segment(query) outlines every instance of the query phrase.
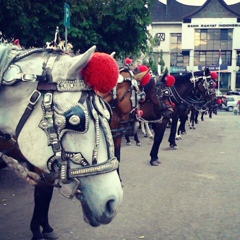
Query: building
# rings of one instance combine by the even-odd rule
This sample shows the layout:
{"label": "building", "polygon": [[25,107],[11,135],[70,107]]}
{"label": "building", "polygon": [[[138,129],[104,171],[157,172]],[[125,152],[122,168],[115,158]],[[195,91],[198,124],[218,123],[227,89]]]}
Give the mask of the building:
{"label": "building", "polygon": [[152,24],[150,30],[151,35],[159,40],[159,44],[153,50],[155,57],[159,51],[163,51],[163,59],[170,73],[174,74],[186,71],[196,71],[208,67],[212,70],[220,73],[220,89],[224,90],[233,89],[231,90],[240,89],[240,3],[232,5],[228,5],[222,0],[207,0],[201,7],[197,6],[191,6],[179,3],[175,0],[167,0],[167,4],[163,4],[157,0],[153,0],[153,4],[150,8],[151,18]]}

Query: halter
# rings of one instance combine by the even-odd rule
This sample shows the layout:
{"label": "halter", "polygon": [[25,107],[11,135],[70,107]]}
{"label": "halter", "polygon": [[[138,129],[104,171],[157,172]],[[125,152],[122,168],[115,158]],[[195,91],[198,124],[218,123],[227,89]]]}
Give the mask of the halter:
{"label": "halter", "polygon": [[[2,73],[1,81],[3,85],[12,85],[17,82],[38,82],[38,86],[29,97],[28,104],[16,128],[16,137],[18,137],[21,131],[41,97],[42,97],[42,106],[43,116],[38,126],[45,132],[48,140],[48,144],[52,148],[54,155],[50,157],[47,163],[48,169],[52,172],[56,172],[56,178],[59,178],[65,184],[73,180],[76,184],[69,195],[62,193],[65,197],[72,198],[79,190],[80,182],[79,177],[83,177],[101,174],[113,171],[117,169],[119,164],[114,154],[114,145],[108,121],[110,120],[109,108],[108,104],[92,90],[83,80],[69,80],[59,79],[55,82],[52,82],[52,78],[51,71],[56,60],[58,60],[59,56],[62,51],[57,51],[41,49],[35,49],[21,54],[19,53],[15,56],[9,59],[8,63],[1,73]],[[76,132],[84,133],[88,131],[90,114],[94,122],[95,130],[95,142],[92,157],[92,161],[90,164],[80,152],[66,152],[62,147],[61,141],[63,136],[68,132]],[[43,70],[42,75],[29,74],[25,74],[18,65],[14,64],[18,61],[31,54],[47,52],[48,56],[47,61],[43,63]],[[54,92],[82,92],[78,102],[66,111],[61,112],[53,102],[53,96]],[[99,149],[100,131],[100,125],[102,126],[107,145],[108,153],[108,159],[102,163],[97,163]],[[8,70],[14,67],[18,72],[13,79],[8,79]],[[81,166],[78,168],[70,169],[70,161]],[[82,104],[87,103],[87,108]]]}

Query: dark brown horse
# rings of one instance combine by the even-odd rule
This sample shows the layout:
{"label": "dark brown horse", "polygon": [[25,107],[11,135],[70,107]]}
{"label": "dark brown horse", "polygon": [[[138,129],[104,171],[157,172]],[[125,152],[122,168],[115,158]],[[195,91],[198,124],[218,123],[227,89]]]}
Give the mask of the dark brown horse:
{"label": "dark brown horse", "polygon": [[[175,105],[174,109],[174,113],[172,117],[170,134],[168,140],[171,148],[175,150],[177,146],[175,138],[177,129],[177,123],[180,116],[185,116],[187,107],[194,102],[201,96],[201,100],[203,105],[207,103],[210,99],[215,98],[215,91],[212,87],[212,80],[211,73],[208,68],[204,71],[199,71],[192,73],[188,73],[181,75],[175,76],[176,80],[175,84],[170,88],[171,101]],[[159,148],[163,138],[165,130],[169,121],[167,118],[163,118],[162,122],[152,124],[155,133],[154,140],[152,148],[150,152],[150,164],[157,167],[160,162],[158,156]]]}
{"label": "dark brown horse", "polygon": [[[138,121],[142,123],[151,123],[154,127],[156,123],[161,123],[162,125],[167,124],[173,113],[173,108],[170,99],[170,91],[169,87],[174,84],[175,80],[173,76],[169,75],[170,76],[165,76],[161,78],[160,77],[152,78],[149,82],[143,89],[146,94],[145,101],[140,103],[140,109],[144,115],[137,117]],[[134,139],[136,143],[140,142],[137,135],[138,134],[134,134]],[[150,162],[151,165],[159,164],[161,162]],[[129,141],[129,137],[127,134],[126,137],[127,141]],[[164,135],[164,130],[160,133]]]}

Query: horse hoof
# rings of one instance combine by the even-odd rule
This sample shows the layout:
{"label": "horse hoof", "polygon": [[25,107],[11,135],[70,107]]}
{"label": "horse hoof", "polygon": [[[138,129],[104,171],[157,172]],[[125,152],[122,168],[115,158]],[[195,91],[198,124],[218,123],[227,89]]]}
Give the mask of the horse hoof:
{"label": "horse hoof", "polygon": [[139,142],[136,143],[137,146],[141,146],[141,143]]}
{"label": "horse hoof", "polygon": [[148,137],[146,133],[144,136],[146,139]]}
{"label": "horse hoof", "polygon": [[155,137],[151,136],[148,138],[152,139]]}
{"label": "horse hoof", "polygon": [[126,143],[129,147],[131,144],[131,142],[126,142]]}
{"label": "horse hoof", "polygon": [[58,239],[59,238],[55,233],[53,230],[52,232],[48,233],[42,233],[42,234],[44,238],[44,239],[48,239],[49,240],[49,239],[53,240],[54,239]]}
{"label": "horse hoof", "polygon": [[175,150],[178,148],[177,145],[170,145],[170,149]]}
{"label": "horse hoof", "polygon": [[44,235],[42,235],[37,237],[36,236],[31,238],[31,240],[48,240],[42,236]]}
{"label": "horse hoof", "polygon": [[150,161],[150,164],[153,166],[159,166],[159,162],[158,164],[157,160],[153,161]]}

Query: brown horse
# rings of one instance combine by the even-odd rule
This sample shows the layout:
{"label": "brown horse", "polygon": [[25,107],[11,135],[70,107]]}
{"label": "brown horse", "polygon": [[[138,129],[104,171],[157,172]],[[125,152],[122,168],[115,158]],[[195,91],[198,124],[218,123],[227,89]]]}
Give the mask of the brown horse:
{"label": "brown horse", "polygon": [[[116,87],[112,91],[107,93],[108,94],[101,95],[106,102],[108,102],[111,107],[112,111],[112,119],[110,123],[110,127],[112,132],[114,143],[115,155],[120,163],[121,147],[122,138],[125,133],[132,134],[136,131],[135,122],[136,124],[136,116],[138,113],[139,105],[139,101],[145,96],[144,92],[140,91],[139,85],[148,72],[148,71],[141,72],[137,72],[132,71],[129,67],[124,67],[120,69],[120,74],[118,83]],[[121,180],[119,168],[118,173]]]}
{"label": "brown horse", "polygon": [[[170,99],[170,92],[169,87],[173,85],[175,81],[174,77],[170,75],[167,76],[162,78],[160,77],[156,77],[157,79],[156,80],[153,76],[147,85],[142,89],[145,93],[146,94],[145,101],[140,102],[140,110],[141,110],[143,114],[142,116],[138,116],[137,119],[140,123],[150,123],[152,124],[166,122],[167,123],[171,117],[173,113],[173,110],[172,105]],[[134,134],[134,139],[136,142],[136,144],[140,142],[138,138],[137,134]],[[127,142],[130,142],[129,135],[124,136],[126,137]]]}

